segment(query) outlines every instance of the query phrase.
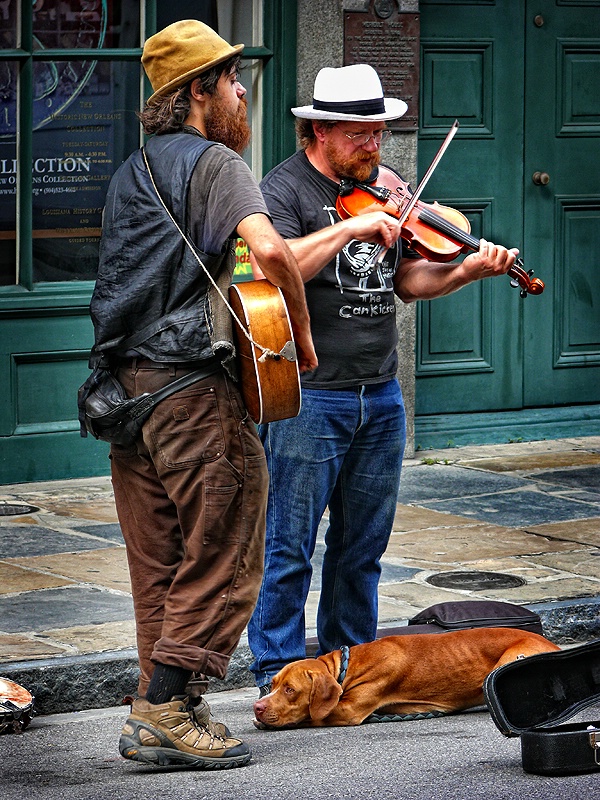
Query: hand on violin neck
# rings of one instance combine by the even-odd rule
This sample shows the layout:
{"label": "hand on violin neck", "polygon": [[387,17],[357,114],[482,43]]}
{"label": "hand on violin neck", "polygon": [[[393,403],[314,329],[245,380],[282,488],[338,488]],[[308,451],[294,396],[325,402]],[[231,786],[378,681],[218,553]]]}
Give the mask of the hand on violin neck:
{"label": "hand on violin neck", "polygon": [[508,249],[502,245],[498,245],[481,238],[479,250],[466,257],[463,262],[463,266],[471,280],[477,280],[482,278],[498,276],[507,273],[514,263],[519,252],[516,248]]}

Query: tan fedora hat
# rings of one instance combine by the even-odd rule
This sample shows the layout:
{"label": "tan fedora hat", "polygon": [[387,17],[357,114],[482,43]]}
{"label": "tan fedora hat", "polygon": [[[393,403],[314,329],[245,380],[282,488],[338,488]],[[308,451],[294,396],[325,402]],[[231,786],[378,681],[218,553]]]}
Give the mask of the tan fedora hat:
{"label": "tan fedora hat", "polygon": [[148,102],[153,100],[186,83],[196,76],[231,57],[241,53],[244,47],[243,43],[232,47],[211,28],[198,20],[181,20],[170,25],[149,38],[144,45],[142,57],[142,64],[154,91]]}

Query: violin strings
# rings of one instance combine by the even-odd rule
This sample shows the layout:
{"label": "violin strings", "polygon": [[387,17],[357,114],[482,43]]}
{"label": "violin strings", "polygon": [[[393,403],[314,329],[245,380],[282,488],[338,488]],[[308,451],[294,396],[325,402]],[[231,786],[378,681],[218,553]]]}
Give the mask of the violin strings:
{"label": "violin strings", "polygon": [[438,232],[446,235],[450,238],[475,250],[479,250],[479,240],[473,236],[457,227],[440,216],[426,209],[420,209],[418,218]]}

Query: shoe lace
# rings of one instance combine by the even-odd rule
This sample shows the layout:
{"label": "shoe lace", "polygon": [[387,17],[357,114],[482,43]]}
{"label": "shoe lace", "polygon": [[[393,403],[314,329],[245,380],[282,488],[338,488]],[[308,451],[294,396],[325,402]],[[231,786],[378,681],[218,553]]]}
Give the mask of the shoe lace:
{"label": "shoe lace", "polygon": [[199,719],[196,713],[196,706],[191,702],[189,700],[186,706],[186,710],[189,714],[192,723],[201,733],[203,732],[209,735],[210,739],[210,748],[212,748],[215,741],[216,740],[223,744],[225,743],[225,737],[220,734],[216,728],[216,724],[210,717],[210,712],[208,712],[208,716],[206,720]]}

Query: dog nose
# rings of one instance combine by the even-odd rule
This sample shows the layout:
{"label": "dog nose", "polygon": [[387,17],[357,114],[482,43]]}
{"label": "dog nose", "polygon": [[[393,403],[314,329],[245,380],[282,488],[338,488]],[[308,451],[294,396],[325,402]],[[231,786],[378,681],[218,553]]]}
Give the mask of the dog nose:
{"label": "dog nose", "polygon": [[255,715],[257,716],[263,712],[264,712],[266,706],[263,700],[256,700],[253,707]]}

